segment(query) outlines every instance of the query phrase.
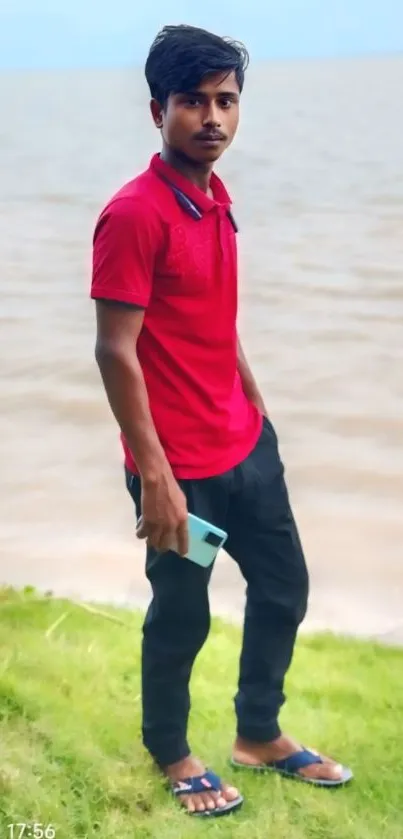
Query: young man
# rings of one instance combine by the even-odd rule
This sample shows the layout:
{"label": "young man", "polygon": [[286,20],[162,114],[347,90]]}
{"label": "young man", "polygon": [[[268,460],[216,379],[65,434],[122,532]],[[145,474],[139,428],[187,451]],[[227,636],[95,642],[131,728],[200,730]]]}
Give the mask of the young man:
{"label": "young man", "polygon": [[[315,784],[337,786],[352,778],[350,771],[304,748],[280,731],[278,715],[284,701],[283,680],[291,662],[297,629],[306,612],[308,580],[303,553],[288,498],[276,435],[237,336],[237,283],[236,228],[227,191],[212,169],[235,136],[248,53],[242,45],[189,26],[168,26],[159,33],[150,50],[145,70],[151,94],[151,115],[162,136],[162,152],[153,157],[149,168],[119,191],[101,213],[94,235],[92,297],[96,300],[97,322],[96,357],[111,408],[122,432],[127,486],[142,522],[137,535],[147,540],[146,572],[154,593],[143,629],[142,687],[144,744],[171,784],[171,790],[190,814],[209,816],[230,812],[243,804],[239,790],[220,781],[188,748],[189,681],[193,663],[209,632],[208,586],[211,572],[184,558],[188,546],[187,515],[189,511],[229,532],[226,549],[238,564],[248,586],[238,692],[235,699],[237,733],[232,752],[232,765],[253,772],[265,768]],[[177,543],[178,553],[168,549]]]}

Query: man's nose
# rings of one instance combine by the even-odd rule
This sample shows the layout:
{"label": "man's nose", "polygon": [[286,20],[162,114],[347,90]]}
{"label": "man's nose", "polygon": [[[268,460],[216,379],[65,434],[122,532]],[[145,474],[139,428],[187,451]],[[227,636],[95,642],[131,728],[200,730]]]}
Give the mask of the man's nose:
{"label": "man's nose", "polygon": [[203,117],[203,126],[211,126],[217,128],[219,128],[221,124],[219,109],[215,103],[211,103],[206,109],[205,113]]}

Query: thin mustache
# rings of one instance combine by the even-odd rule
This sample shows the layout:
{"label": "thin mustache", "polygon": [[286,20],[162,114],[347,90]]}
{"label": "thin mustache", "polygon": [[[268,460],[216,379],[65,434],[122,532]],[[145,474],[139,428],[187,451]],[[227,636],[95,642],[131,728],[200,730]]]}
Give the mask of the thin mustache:
{"label": "thin mustache", "polygon": [[210,131],[208,132],[201,132],[200,134],[196,135],[196,139],[202,140],[215,139],[225,140],[227,138],[220,132],[214,131]]}

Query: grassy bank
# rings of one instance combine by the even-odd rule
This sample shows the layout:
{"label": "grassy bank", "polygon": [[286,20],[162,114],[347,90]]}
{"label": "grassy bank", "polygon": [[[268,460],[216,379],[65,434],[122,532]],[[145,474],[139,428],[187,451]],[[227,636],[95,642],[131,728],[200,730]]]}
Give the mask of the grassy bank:
{"label": "grassy bank", "polygon": [[53,824],[57,839],[152,839],[189,839],[200,836],[250,839],[403,839],[403,651],[327,636],[304,638],[299,642],[286,691],[291,698],[282,715],[282,725],[294,735],[352,765],[357,779],[347,790],[320,791],[275,777],[236,776],[226,765],[233,734],[232,697],[236,684],[240,631],[216,620],[209,640],[198,661],[193,676],[193,705],[190,734],[194,749],[218,772],[240,785],[247,801],[239,814],[207,823],[183,815],[167,794],[140,744],[140,688],[139,651],[142,617],[137,613],[104,607],[114,621],[67,601],[41,597],[34,592],[19,593],[0,589],[0,839],[8,839],[7,824],[23,822]]}

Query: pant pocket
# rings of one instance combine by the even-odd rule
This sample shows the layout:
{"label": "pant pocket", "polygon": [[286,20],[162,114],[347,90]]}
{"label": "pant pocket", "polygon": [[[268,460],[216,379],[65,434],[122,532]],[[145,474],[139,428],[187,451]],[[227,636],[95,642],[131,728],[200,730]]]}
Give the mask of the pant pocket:
{"label": "pant pocket", "polygon": [[278,444],[278,439],[277,434],[274,427],[272,423],[267,416],[264,415],[263,420],[263,426],[266,431],[271,437],[274,441],[277,446]]}
{"label": "pant pocket", "polygon": [[140,517],[141,513],[141,479],[136,475],[132,473],[125,467],[125,475],[126,487],[135,505],[137,521]]}

